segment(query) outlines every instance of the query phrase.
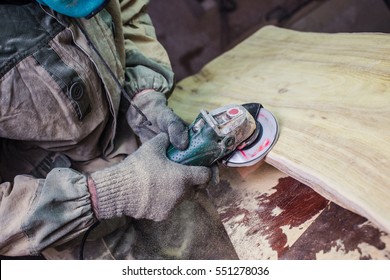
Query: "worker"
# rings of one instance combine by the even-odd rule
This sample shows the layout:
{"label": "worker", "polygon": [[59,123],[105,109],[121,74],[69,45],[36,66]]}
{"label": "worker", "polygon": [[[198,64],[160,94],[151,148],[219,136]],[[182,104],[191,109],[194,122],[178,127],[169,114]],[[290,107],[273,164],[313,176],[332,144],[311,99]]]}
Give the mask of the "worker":
{"label": "worker", "polygon": [[14,0],[0,2],[1,36],[0,41],[0,255],[6,256],[41,255],[48,259],[77,259],[87,231],[96,226],[90,234],[84,253],[86,258],[133,258],[132,250],[133,234],[132,221],[140,219],[159,221],[166,220],[178,204],[197,186],[208,184],[213,176],[212,169],[205,167],[185,166],[169,160],[165,155],[169,143],[180,149],[185,149],[189,142],[186,124],[167,106],[167,98],[174,88],[174,77],[167,54],[156,38],[155,31],[146,10],[148,0],[114,0],[76,1],[42,0],[36,1]]}

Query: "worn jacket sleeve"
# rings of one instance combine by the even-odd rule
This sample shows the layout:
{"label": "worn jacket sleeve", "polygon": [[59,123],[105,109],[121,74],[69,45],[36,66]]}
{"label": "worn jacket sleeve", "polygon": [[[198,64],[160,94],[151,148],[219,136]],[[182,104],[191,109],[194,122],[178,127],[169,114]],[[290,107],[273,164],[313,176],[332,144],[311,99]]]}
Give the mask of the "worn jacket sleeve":
{"label": "worn jacket sleeve", "polygon": [[33,177],[24,175],[16,176],[13,183],[6,182],[0,183],[0,255],[14,256],[23,255],[36,255],[50,245],[58,245],[68,241],[78,236],[88,228],[95,220],[91,207],[91,203],[85,176],[71,169],[65,168],[59,169],[57,168],[48,173],[46,179],[37,179]]}
{"label": "worn jacket sleeve", "polygon": [[125,76],[127,90],[132,96],[145,89],[151,89],[168,94],[172,91],[174,81],[174,77],[167,53],[164,48],[157,39],[154,27],[150,18],[146,11],[147,5],[149,1],[143,0],[125,0],[120,1],[122,14],[122,25],[125,42],[126,66]]}

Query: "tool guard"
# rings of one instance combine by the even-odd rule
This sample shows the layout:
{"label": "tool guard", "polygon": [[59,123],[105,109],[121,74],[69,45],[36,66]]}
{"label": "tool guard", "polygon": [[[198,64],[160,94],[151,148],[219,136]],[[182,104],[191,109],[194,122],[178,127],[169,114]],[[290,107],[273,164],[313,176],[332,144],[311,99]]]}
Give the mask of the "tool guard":
{"label": "tool guard", "polygon": [[222,163],[227,166],[234,167],[252,166],[262,160],[274,146],[278,139],[279,135],[279,126],[277,120],[273,114],[258,103],[249,103],[243,105],[255,119],[257,125],[256,132],[242,145],[238,146],[236,150],[222,159]]}

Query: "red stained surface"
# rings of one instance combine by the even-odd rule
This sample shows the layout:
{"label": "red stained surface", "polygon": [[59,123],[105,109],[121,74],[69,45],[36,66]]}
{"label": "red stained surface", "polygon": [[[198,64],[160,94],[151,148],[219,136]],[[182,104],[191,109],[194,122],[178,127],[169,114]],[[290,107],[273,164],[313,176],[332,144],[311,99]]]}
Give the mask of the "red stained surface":
{"label": "red stained surface", "polygon": [[[277,251],[279,257],[290,247],[286,246],[288,238],[281,228],[287,225],[289,228],[298,227],[318,214],[328,205],[329,201],[325,199],[310,188],[290,177],[279,179],[279,184],[272,188],[275,192],[270,195],[263,194],[254,198],[257,202],[257,209],[246,209],[241,206],[239,200],[221,213],[221,218],[224,223],[229,222],[234,225],[239,224],[248,227],[246,235],[257,235],[265,237],[273,250]],[[240,220],[231,220],[236,217],[240,217]]]}
{"label": "red stained surface", "polygon": [[[388,235],[371,225],[365,224],[368,220],[339,206],[331,202],[328,208],[327,207],[290,249],[287,253],[282,256],[283,259],[316,259],[316,254],[320,252],[327,253],[334,249],[341,254],[347,254],[352,251],[357,251],[360,255],[360,259],[371,259],[372,257],[369,253],[360,251],[359,245],[363,243],[370,245],[378,251],[386,249],[386,245],[380,238]],[[337,254],[332,256],[337,259]]]}

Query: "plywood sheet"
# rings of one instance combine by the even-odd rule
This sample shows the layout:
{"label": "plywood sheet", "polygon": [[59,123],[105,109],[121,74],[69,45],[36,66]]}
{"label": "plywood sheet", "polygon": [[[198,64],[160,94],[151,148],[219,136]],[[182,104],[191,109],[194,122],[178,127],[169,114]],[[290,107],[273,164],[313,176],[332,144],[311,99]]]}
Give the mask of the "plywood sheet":
{"label": "plywood sheet", "polygon": [[228,104],[239,104],[247,102],[259,102],[274,113],[280,123],[281,128],[279,141],[267,157],[266,161],[280,170],[309,186],[327,198],[369,219],[388,232],[390,232],[390,97],[390,36],[386,34],[327,34],[299,32],[272,27],[265,27],[239,45],[210,63],[197,74],[180,82],[168,103],[175,112],[189,122],[193,120],[201,108],[212,109]]}

